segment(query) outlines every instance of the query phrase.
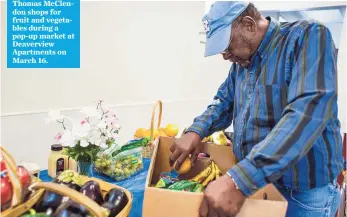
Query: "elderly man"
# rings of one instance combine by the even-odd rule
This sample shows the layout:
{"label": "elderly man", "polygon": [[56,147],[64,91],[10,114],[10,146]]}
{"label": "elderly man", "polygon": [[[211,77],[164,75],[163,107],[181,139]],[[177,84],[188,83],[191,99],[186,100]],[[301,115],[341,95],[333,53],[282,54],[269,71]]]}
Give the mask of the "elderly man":
{"label": "elderly man", "polygon": [[219,179],[209,184],[205,191],[199,212],[200,216],[219,217],[231,217],[238,213],[246,197],[269,183],[274,183],[288,201],[287,217],[311,216],[318,217],[333,217],[340,201],[336,179],[342,168],[342,146],[339,121],[337,117],[337,86],[336,51],[330,31],[322,24],[309,20],[303,20],[291,23],[280,23],[272,18],[262,16],[253,5],[240,2],[216,2],[202,19],[206,30],[206,41],[205,56],[221,54],[225,60],[232,62],[229,73],[225,81],[219,88],[215,97],[204,113],[197,117],[182,137],[176,140],[171,149],[170,161],[171,165],[177,160],[177,169],[190,153],[194,162],[200,150],[199,144],[204,137],[228,127],[233,121],[234,127],[233,150],[239,162]]}

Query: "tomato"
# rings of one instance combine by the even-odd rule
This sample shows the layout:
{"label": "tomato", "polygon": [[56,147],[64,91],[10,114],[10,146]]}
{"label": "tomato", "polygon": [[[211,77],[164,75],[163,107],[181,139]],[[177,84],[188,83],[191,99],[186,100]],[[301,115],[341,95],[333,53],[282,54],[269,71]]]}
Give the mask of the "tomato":
{"label": "tomato", "polygon": [[13,188],[10,182],[10,180],[8,176],[6,175],[4,175],[0,177],[1,195],[1,209],[2,211],[6,209],[10,206],[12,198],[13,192]]}

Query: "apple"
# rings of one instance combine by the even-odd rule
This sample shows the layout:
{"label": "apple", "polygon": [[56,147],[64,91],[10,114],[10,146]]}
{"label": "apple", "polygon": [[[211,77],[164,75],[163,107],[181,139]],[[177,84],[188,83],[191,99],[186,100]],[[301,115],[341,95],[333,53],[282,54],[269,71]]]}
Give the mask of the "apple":
{"label": "apple", "polygon": [[1,211],[6,210],[11,204],[12,197],[13,193],[13,188],[10,182],[10,180],[8,176],[6,175],[4,175],[0,177],[1,195]]}
{"label": "apple", "polygon": [[0,170],[1,172],[5,170],[6,170],[6,165],[4,161],[2,160],[1,159],[0,166]]}
{"label": "apple", "polygon": [[22,187],[24,199],[25,201],[28,197],[29,193],[30,193],[28,188],[29,188],[30,185],[32,180],[31,179],[31,175],[25,167],[21,166],[17,166],[17,174],[20,179]]}
{"label": "apple", "polygon": [[0,172],[1,172],[5,170],[6,170],[6,165],[2,157],[0,155]]}
{"label": "apple", "polygon": [[28,188],[30,186],[31,182],[31,175],[28,170],[24,167],[22,166],[18,166],[17,169],[17,174],[21,181],[21,183],[23,188]]}

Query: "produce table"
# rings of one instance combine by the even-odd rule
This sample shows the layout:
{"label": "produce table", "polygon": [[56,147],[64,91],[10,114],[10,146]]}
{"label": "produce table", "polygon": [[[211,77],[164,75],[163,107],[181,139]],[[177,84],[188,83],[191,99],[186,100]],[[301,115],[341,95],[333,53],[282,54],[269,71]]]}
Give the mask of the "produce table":
{"label": "produce table", "polygon": [[[150,163],[150,159],[144,157],[143,161],[144,167],[143,171],[136,175],[128,179],[118,182],[108,177],[98,175],[98,174],[94,173],[94,177],[99,178],[103,180],[117,185],[125,188],[129,190],[133,195],[133,202],[131,211],[129,217],[138,217],[142,216],[142,208],[144,195],[144,191],[146,179]],[[44,170],[40,172],[40,179],[45,182],[48,182],[52,180],[48,175],[48,174],[47,170]]]}

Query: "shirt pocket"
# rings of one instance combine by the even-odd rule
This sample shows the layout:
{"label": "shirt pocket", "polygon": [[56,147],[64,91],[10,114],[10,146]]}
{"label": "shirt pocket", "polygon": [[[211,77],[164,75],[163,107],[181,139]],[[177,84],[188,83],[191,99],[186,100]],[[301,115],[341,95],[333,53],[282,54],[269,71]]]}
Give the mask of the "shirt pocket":
{"label": "shirt pocket", "polygon": [[280,119],[283,111],[287,103],[287,97],[285,88],[276,84],[271,85],[257,85],[255,88],[255,95],[254,99],[253,108],[254,120],[256,121],[256,125],[263,127],[268,127],[273,128]]}

